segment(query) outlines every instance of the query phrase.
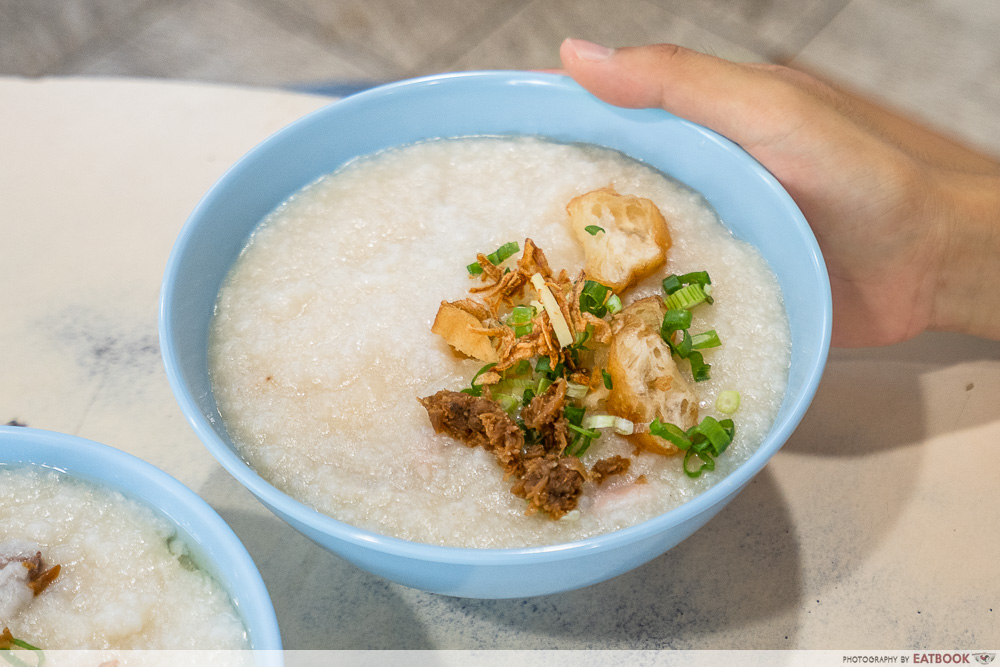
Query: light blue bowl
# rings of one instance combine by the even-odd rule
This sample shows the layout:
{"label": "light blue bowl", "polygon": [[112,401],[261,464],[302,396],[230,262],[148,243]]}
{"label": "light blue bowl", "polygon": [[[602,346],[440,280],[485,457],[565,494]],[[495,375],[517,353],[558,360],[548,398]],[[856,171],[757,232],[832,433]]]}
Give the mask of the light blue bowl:
{"label": "light blue bowl", "polygon": [[248,632],[252,649],[276,651],[282,648],[278,624],[271,600],[260,574],[242,543],[220,516],[199,496],[163,471],[133,456],[108,446],[66,434],[21,427],[0,426],[0,467],[27,465],[40,466],[64,472],[71,476],[121,493],[152,508],[176,526],[196,563],[217,580],[228,593]]}
{"label": "light blue bowl", "polygon": [[[179,405],[202,441],[225,468],[281,518],[308,537],[360,567],[407,586],[455,596],[501,598],[541,595],[582,587],[611,578],[653,559],[692,534],[727,504],[782,446],[802,418],[816,390],[828,353],[831,324],[831,296],[825,266],[812,232],[793,201],[767,171],[730,141],[706,129],[658,110],[625,110],[601,103],[564,76],[519,72],[481,72],[435,76],[383,86],[339,101],[296,121],[259,145],[232,167],[206,195],[184,226],[169,260],[161,293],[160,342],[168,376]],[[634,527],[572,543],[520,549],[484,550],[433,546],[386,537],[339,522],[288,497],[256,474],[236,452],[217,411],[208,375],[206,350],[209,325],[219,285],[258,222],[289,195],[353,157],[433,137],[520,134],[544,136],[560,142],[586,142],[616,149],[655,167],[702,193],[736,235],[756,246],[772,266],[781,285],[790,320],[793,348],[788,389],[775,424],[758,450],[738,469],[691,502]]]}

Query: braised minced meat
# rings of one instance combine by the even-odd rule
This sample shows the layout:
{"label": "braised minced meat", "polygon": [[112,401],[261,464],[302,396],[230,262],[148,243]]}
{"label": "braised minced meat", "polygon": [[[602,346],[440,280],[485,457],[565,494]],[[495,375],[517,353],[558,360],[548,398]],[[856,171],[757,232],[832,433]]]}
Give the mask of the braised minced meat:
{"label": "braised minced meat", "polygon": [[522,471],[521,450],[524,444],[524,434],[518,426],[495,401],[449,390],[441,390],[433,395],[418,399],[425,408],[435,432],[445,434],[471,447],[480,446],[493,453],[507,474],[517,475]]}
{"label": "braised minced meat", "polygon": [[529,514],[539,510],[547,512],[552,518],[557,519],[576,508],[586,476],[586,472],[581,462],[574,456],[558,457],[550,456],[530,459],[525,462],[525,472],[511,490],[517,496],[529,501]]}
{"label": "braised minced meat", "polygon": [[616,455],[597,461],[591,469],[590,474],[590,479],[598,484],[602,484],[609,477],[627,472],[631,463],[631,459],[617,455]]}
{"label": "braised minced meat", "polygon": [[575,456],[561,456],[568,438],[565,418],[563,412],[566,388],[565,380],[560,379],[541,395],[534,398],[523,412],[526,427],[539,432],[542,442],[525,445],[524,433],[494,400],[446,390],[419,400],[427,411],[433,428],[471,447],[481,446],[494,454],[506,473],[519,479],[510,491],[529,502],[528,514],[543,510],[556,520],[576,507],[587,477],[585,468]]}
{"label": "braised minced meat", "polygon": [[544,393],[533,398],[529,404],[522,411],[521,416],[527,428],[537,430],[541,438],[546,454],[561,455],[568,445],[570,440],[568,425],[564,413],[567,384],[565,380],[560,378],[549,387]]}

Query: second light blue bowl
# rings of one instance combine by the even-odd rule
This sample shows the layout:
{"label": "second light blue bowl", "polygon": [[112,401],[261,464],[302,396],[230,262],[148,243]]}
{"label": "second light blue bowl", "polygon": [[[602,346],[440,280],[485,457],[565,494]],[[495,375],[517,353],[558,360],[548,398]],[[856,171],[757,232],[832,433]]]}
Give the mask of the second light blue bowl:
{"label": "second light blue bowl", "polygon": [[[151,508],[177,528],[179,535],[192,554],[194,561],[224,588],[247,630],[251,647],[256,650],[277,651],[282,648],[280,633],[271,599],[256,566],[240,540],[220,516],[201,498],[174,478],[148,463],[112,447],[67,434],[21,427],[0,426],[0,466],[36,466],[60,471],[73,478],[122,494]],[[178,645],[183,647],[183,638],[178,638]]]}
{"label": "second light blue bowl", "polygon": [[[776,453],[798,424],[813,397],[827,357],[831,325],[831,301],[828,277],[816,241],[796,205],[770,174],[735,144],[708,130],[658,110],[625,110],[604,104],[564,77],[533,73],[495,72],[443,75],[393,84],[352,96],[296,121],[255,148],[221,178],[191,215],[173,249],[163,283],[160,318],[161,347],[170,383],[183,411],[200,438],[221,464],[277,515],[316,542],[365,569],[408,586],[458,596],[500,598],[540,595],[573,589],[602,581],[641,565],[685,539],[724,507]],[[563,142],[585,142],[619,150],[664,172],[702,193],[735,235],[757,247],[777,274],[789,316],[793,346],[788,390],[775,423],[757,451],[735,471],[689,503],[634,527],[568,544],[518,549],[484,550],[432,546],[386,537],[336,521],[295,501],[258,476],[237,454],[214,403],[207,365],[208,330],[218,289],[253,229],[266,214],[300,188],[355,157],[398,145],[433,138],[489,134],[536,135]]]}

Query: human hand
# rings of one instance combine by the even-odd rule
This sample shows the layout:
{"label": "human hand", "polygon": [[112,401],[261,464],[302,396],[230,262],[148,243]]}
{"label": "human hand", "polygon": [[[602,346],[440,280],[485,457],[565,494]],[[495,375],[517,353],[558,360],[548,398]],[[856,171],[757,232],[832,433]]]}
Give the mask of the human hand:
{"label": "human hand", "polygon": [[614,105],[632,108],[658,107],[712,129],[738,143],[768,169],[792,196],[813,228],[829,270],[834,305],[833,344],[841,346],[883,345],[905,340],[929,329],[949,329],[1000,339],[1000,165],[881,108],[833,88],[801,72],[773,65],[733,63],[675,46],[659,45],[614,50],[578,40],[565,40],[560,53],[566,72],[599,98]]}

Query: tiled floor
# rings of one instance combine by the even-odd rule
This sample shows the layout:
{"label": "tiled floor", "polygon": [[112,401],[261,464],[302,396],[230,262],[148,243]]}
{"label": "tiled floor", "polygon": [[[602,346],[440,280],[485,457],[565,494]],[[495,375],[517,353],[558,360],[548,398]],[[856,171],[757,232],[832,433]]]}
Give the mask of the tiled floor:
{"label": "tiled floor", "polygon": [[798,63],[883,100],[990,153],[1000,155],[1000,9],[998,0],[615,0],[341,0],[0,0],[0,75],[103,75],[177,78],[256,85],[304,87],[332,84],[365,84],[448,70],[557,67],[557,46],[564,36],[578,36],[613,45],[670,41],[732,59]]}

